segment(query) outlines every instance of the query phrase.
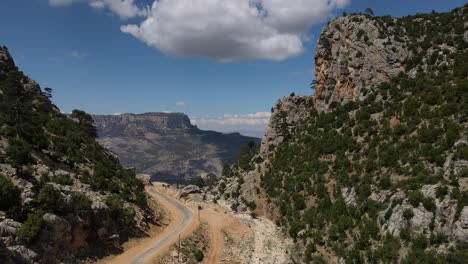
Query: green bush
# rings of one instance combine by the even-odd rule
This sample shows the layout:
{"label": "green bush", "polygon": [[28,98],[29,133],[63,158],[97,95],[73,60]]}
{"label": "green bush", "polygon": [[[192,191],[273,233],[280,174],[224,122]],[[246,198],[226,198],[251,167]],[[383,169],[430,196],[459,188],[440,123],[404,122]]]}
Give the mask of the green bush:
{"label": "green bush", "polygon": [[19,230],[18,233],[18,239],[26,243],[30,243],[34,241],[39,233],[42,227],[43,221],[43,213],[41,212],[36,212],[28,214],[27,219],[23,224]]}
{"label": "green bush", "polygon": [[0,175],[0,210],[5,211],[9,210],[9,209],[19,205],[21,204],[21,194],[19,189],[13,182],[2,175]]}
{"label": "green bush", "polygon": [[403,218],[407,220],[409,220],[413,218],[414,217],[414,213],[412,209],[408,208],[404,210],[403,213]]}
{"label": "green bush", "polygon": [[30,163],[31,159],[30,152],[31,154],[32,149],[30,145],[24,140],[20,138],[11,138],[9,141],[9,146],[7,150],[7,152],[9,156],[12,160],[12,165],[16,167]]}
{"label": "green bush", "polygon": [[59,176],[54,178],[54,182],[61,185],[72,185],[73,183],[73,179],[68,175],[61,175],[63,176]]}
{"label": "green bush", "polygon": [[411,191],[413,192],[409,192],[408,197],[408,201],[411,205],[415,207],[419,206],[419,204],[423,202],[424,198],[424,196],[422,192],[420,191]]}
{"label": "green bush", "polygon": [[434,202],[432,198],[428,197],[425,197],[422,202],[425,209],[432,212],[435,212],[436,208],[435,202]]}
{"label": "green bush", "polygon": [[52,185],[48,184],[40,190],[35,200],[38,205],[45,210],[48,210],[54,212],[59,212],[64,209],[65,205],[65,202],[63,197],[60,191],[54,188]]}
{"label": "green bush", "polygon": [[204,255],[202,251],[201,250],[197,250],[195,253],[195,260],[198,262],[202,262],[204,259]]}
{"label": "green bush", "polygon": [[75,211],[80,217],[84,217],[88,215],[90,213],[91,209],[92,202],[91,201],[86,195],[81,193],[73,192],[71,196],[72,198],[73,204]]}
{"label": "green bush", "polygon": [[136,205],[137,205],[142,209],[146,209],[148,208],[147,197],[145,193],[146,192],[140,191],[136,191],[135,193],[136,197],[135,201]]}
{"label": "green bush", "polygon": [[124,208],[124,202],[121,196],[119,195],[111,195],[107,197],[105,202],[111,212],[112,216],[116,218],[118,222],[128,225],[134,222],[134,218],[135,214],[134,210],[131,208]]}

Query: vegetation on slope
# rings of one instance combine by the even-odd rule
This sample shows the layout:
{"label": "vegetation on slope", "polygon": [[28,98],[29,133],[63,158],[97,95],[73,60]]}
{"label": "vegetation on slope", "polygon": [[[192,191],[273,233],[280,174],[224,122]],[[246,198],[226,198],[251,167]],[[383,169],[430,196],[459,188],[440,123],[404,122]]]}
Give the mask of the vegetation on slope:
{"label": "vegetation on slope", "polygon": [[[458,244],[445,253],[437,253],[435,250],[439,244],[447,242],[447,238],[440,234],[422,235],[406,230],[400,234],[400,238],[381,233],[377,214],[389,206],[390,200],[381,203],[369,198],[373,191],[388,190],[392,193],[401,190],[408,194],[408,201],[416,207],[421,203],[427,211],[434,211],[436,201],[422,194],[419,189],[426,184],[438,184],[437,194],[440,200],[447,195],[448,185],[452,191],[448,194],[457,202],[456,221],[464,206],[468,206],[468,193],[466,184],[460,184],[468,175],[468,168],[453,166],[456,161],[468,161],[467,127],[468,105],[468,46],[463,36],[465,19],[468,11],[466,6],[448,13],[411,16],[396,20],[386,17],[374,18],[387,26],[394,26],[406,31],[407,42],[414,55],[406,67],[407,72],[414,70],[414,75],[403,74],[373,89],[364,101],[338,105],[330,112],[311,111],[309,118],[302,125],[295,128],[290,139],[276,148],[268,159],[266,172],[261,178],[261,185],[279,211],[278,224],[287,227],[290,236],[306,248],[302,260],[307,262],[317,259],[318,248],[324,248],[345,259],[347,263],[378,262],[390,263],[401,260],[400,247],[409,247],[409,252],[401,262],[408,263],[464,263],[468,255],[467,245]],[[355,188],[357,201],[354,205],[346,203],[342,195],[342,188]],[[408,220],[414,216],[410,208],[402,215]],[[445,166],[447,160],[453,160],[450,167]],[[403,201],[392,202],[391,208]],[[423,19],[416,24],[414,19]]]}
{"label": "vegetation on slope", "polygon": [[[147,205],[142,183],[135,176],[134,172],[121,166],[117,159],[96,142],[96,131],[90,115],[82,111],[74,110],[70,116],[63,115],[50,101],[52,91],[47,87],[43,93],[37,84],[18,70],[7,52],[0,62],[0,170],[5,174],[0,176],[0,209],[6,213],[5,217],[24,223],[18,233],[19,240],[33,245],[43,226],[43,215],[50,213],[68,219],[75,215],[95,231],[103,226],[113,231],[134,223],[135,212],[123,203],[133,203],[144,209]],[[94,215],[91,206],[94,192],[105,197],[111,194],[106,202],[112,211],[112,218],[106,218],[101,212],[99,216]],[[31,191],[23,199],[20,193],[32,183]],[[56,175],[54,171],[63,171],[64,175]],[[38,175],[39,168],[45,171],[42,175]],[[2,48],[4,53],[7,48]],[[94,239],[95,235],[88,238]]]}

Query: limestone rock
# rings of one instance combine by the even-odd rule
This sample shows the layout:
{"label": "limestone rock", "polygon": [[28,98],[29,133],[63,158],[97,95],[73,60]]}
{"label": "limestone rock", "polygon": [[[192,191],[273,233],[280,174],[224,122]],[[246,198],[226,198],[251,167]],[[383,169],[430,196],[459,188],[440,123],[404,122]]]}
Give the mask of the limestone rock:
{"label": "limestone rock", "polygon": [[35,263],[36,260],[37,262],[38,255],[36,252],[22,245],[18,245],[20,246],[14,246],[8,247],[8,251],[9,250],[14,254],[13,259],[15,259],[15,263],[17,261],[20,263]]}
{"label": "limestone rock", "polygon": [[309,112],[313,107],[313,101],[311,96],[301,96],[289,95],[278,101],[273,109],[267,129],[261,145],[260,153],[264,154],[269,151],[269,149],[285,141],[288,137],[291,129],[302,121],[308,116]]}
{"label": "limestone rock", "polygon": [[151,176],[147,174],[137,174],[136,177],[138,179],[144,183],[146,185],[150,184],[151,180]]}
{"label": "limestone rock", "polygon": [[200,188],[198,186],[194,185],[189,185],[185,187],[180,191],[179,197],[183,198],[184,197],[188,196],[189,194],[200,193],[202,192]]}
{"label": "limestone rock", "polygon": [[404,71],[405,62],[410,54],[404,42],[404,38],[397,37],[395,28],[383,25],[374,19],[363,15],[356,15],[337,18],[330,22],[323,30],[317,46],[315,58],[316,68],[316,91],[314,96],[316,107],[319,111],[326,111],[334,104],[352,101],[363,100],[370,89],[379,83],[388,81],[393,77]]}
{"label": "limestone rock", "polygon": [[453,235],[454,239],[458,242],[464,243],[468,243],[468,206],[465,206],[462,211],[459,220],[455,222],[453,231]]}
{"label": "limestone rock", "polygon": [[346,188],[342,188],[341,191],[342,196],[344,199],[346,204],[349,205],[356,205],[356,193],[354,187],[350,188],[344,187]]}
{"label": "limestone rock", "polygon": [[0,222],[0,237],[11,236],[16,236],[18,230],[21,226],[22,224],[18,222],[11,219],[4,219],[4,220]]}

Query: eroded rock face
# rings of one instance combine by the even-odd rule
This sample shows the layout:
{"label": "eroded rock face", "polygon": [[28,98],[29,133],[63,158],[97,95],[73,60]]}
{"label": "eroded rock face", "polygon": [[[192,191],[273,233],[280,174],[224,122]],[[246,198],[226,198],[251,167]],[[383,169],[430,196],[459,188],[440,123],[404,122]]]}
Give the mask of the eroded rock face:
{"label": "eroded rock face", "polygon": [[273,109],[267,129],[262,141],[261,146],[260,153],[263,154],[267,153],[271,148],[281,143],[287,139],[292,128],[297,125],[306,118],[313,107],[313,101],[311,96],[301,96],[289,95],[278,101]]}
{"label": "eroded rock face", "polygon": [[386,81],[404,71],[405,62],[410,54],[405,44],[405,38],[397,36],[396,28],[388,27],[369,17],[356,15],[337,18],[329,23],[323,30],[317,46],[315,58],[316,68],[316,91],[314,96],[316,107],[319,111],[327,111],[334,104],[360,100],[364,99],[367,93],[373,86]]}
{"label": "eroded rock face", "polygon": [[[439,185],[424,185],[420,190],[425,196],[434,200],[435,208],[432,212],[428,210],[421,204],[415,207],[408,203],[406,195],[401,190],[390,196],[390,201],[401,201],[401,204],[398,204],[392,208],[390,206],[379,213],[379,219],[381,223],[381,228],[384,233],[389,233],[395,236],[399,236],[402,229],[407,228],[417,233],[424,234],[429,237],[430,234],[439,234],[443,235],[453,242],[468,242],[468,206],[465,206],[458,217],[456,216],[457,206],[457,201],[452,199],[450,195],[453,187],[450,187],[447,196],[436,198],[435,191]],[[414,215],[409,219],[405,219],[403,215],[407,209],[412,211]],[[391,213],[387,221],[385,218],[385,214],[389,212]]]}

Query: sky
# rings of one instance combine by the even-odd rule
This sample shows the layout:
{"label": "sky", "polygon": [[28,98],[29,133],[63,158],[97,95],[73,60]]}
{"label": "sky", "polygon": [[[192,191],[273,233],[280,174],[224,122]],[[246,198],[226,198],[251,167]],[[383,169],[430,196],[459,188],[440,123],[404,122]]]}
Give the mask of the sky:
{"label": "sky", "polygon": [[53,91],[53,102],[65,113],[77,108],[95,114],[137,113],[152,112],[185,112],[200,128],[227,132],[240,131],[245,134],[261,136],[269,120],[270,110],[278,99],[293,92],[307,95],[313,93],[308,84],[314,79],[314,54],[317,40],[324,25],[329,21],[343,12],[362,12],[368,7],[373,9],[375,15],[390,15],[398,17],[417,13],[444,12],[463,5],[467,1],[451,0],[274,0],[2,0],[2,14],[0,18],[0,44],[8,47],[19,68],[43,87],[51,87]]}

